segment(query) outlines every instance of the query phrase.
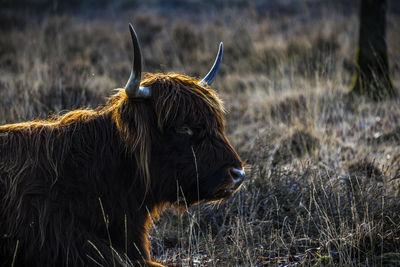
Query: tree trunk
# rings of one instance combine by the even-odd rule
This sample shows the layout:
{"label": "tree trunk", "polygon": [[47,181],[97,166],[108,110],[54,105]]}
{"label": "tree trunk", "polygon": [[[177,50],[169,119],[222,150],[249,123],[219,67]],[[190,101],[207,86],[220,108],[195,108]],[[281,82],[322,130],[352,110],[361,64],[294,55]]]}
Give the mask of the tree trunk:
{"label": "tree trunk", "polygon": [[386,18],[387,0],[361,0],[360,20],[359,41],[359,45],[357,53],[357,72],[354,77],[352,87],[350,92],[366,96],[377,101],[382,99],[395,97],[397,94],[389,75],[389,70],[387,49],[385,37],[386,25]]}

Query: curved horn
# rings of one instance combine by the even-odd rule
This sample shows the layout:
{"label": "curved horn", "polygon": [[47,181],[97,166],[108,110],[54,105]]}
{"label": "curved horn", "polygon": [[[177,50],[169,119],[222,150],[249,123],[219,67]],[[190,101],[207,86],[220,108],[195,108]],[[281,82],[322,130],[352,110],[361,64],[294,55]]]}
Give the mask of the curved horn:
{"label": "curved horn", "polygon": [[208,85],[210,86],[213,82],[217,74],[221,64],[223,55],[223,43],[221,42],[219,46],[219,50],[215,61],[214,64],[208,74],[203,78],[201,82],[200,82],[203,86]]}
{"label": "curved horn", "polygon": [[131,24],[129,24],[129,27],[131,35],[134,51],[134,60],[130,77],[125,87],[125,91],[129,98],[147,98],[151,96],[150,89],[147,87],[140,87],[141,78],[142,64],[142,60],[141,51],[138,39],[136,33]]}

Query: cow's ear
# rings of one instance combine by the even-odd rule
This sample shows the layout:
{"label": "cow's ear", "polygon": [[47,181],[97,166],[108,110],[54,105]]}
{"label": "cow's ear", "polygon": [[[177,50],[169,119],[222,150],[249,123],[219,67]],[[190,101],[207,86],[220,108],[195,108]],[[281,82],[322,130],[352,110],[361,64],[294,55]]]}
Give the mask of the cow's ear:
{"label": "cow's ear", "polygon": [[142,58],[140,46],[138,38],[136,33],[131,24],[129,24],[129,27],[131,35],[134,51],[134,59],[131,74],[129,79],[125,87],[125,91],[129,98],[148,98],[152,95],[149,87],[140,87],[141,80],[142,64]]}

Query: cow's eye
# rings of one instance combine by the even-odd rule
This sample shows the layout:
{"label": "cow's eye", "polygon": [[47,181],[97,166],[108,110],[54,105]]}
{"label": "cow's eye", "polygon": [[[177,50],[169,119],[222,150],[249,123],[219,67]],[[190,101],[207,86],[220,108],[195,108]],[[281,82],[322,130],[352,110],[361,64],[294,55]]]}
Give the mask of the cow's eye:
{"label": "cow's eye", "polygon": [[186,134],[192,136],[193,134],[193,130],[190,128],[186,126],[184,126],[176,128],[176,132],[182,134]]}

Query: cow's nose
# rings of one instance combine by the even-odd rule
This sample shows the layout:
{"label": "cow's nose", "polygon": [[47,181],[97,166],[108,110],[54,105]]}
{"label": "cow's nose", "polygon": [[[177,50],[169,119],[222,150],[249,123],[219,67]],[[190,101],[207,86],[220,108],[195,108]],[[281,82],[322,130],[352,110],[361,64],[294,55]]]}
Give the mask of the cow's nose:
{"label": "cow's nose", "polygon": [[231,168],[230,170],[230,174],[233,180],[233,184],[234,188],[235,188],[239,187],[242,183],[245,177],[245,171],[243,169]]}

